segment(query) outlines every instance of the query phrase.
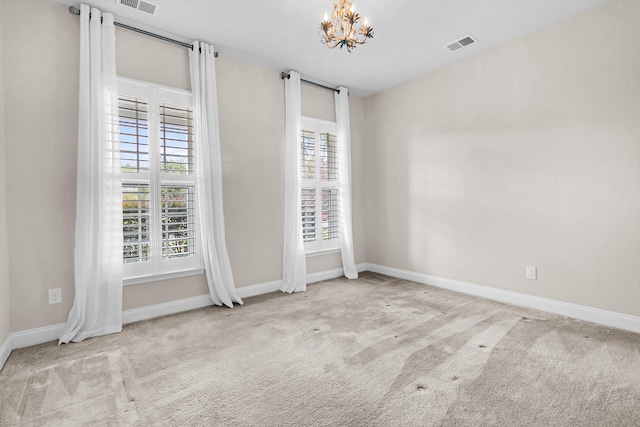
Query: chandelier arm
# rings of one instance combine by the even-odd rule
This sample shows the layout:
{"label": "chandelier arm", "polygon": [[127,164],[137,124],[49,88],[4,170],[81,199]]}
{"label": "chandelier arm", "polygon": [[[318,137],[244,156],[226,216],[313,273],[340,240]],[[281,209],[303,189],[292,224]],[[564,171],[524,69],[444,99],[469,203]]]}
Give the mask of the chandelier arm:
{"label": "chandelier arm", "polygon": [[338,46],[339,42],[340,44],[339,40],[330,40],[325,44],[331,49],[333,49]]}

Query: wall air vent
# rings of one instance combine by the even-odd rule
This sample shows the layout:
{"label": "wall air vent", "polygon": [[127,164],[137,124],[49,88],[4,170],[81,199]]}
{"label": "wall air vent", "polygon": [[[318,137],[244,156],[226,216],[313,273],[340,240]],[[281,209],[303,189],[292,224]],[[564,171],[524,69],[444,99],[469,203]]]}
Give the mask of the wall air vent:
{"label": "wall air vent", "polygon": [[469,45],[477,42],[478,41],[474,37],[469,35],[470,36],[468,36],[448,45],[445,47],[451,51],[455,51],[459,49]]}
{"label": "wall air vent", "polygon": [[157,5],[143,0],[115,0],[118,4],[144,12],[151,15],[155,15],[157,13],[158,9]]}

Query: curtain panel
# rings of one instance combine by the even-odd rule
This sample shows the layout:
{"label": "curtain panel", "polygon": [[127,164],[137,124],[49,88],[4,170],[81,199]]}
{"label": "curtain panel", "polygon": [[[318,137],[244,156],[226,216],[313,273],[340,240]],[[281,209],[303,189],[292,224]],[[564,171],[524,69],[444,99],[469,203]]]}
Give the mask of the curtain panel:
{"label": "curtain panel", "polygon": [[358,274],[354,258],[352,223],[352,199],[351,166],[350,116],[349,112],[348,89],[344,87],[340,87],[339,92],[335,93],[335,104],[336,118],[338,130],[338,148],[339,188],[338,192],[340,215],[340,242],[341,252],[344,274],[348,279],[358,279]]}
{"label": "curtain panel", "polygon": [[302,231],[301,196],[301,149],[300,145],[301,123],[301,102],[300,73],[293,71],[289,71],[289,78],[285,78],[285,106],[286,110],[285,133],[285,185],[283,269],[283,282],[280,290],[287,293],[306,291],[306,262]]}
{"label": "curtain panel", "polygon": [[223,191],[218,111],[214,54],[214,47],[194,40],[193,49],[190,53],[190,72],[194,105],[194,141],[196,157],[197,179],[196,185],[197,199],[197,215],[199,219],[200,237],[203,259],[209,291],[214,304],[233,307],[233,303],[244,304],[236,291],[230,263],[226,246],[223,207]]}
{"label": "curtain panel", "polygon": [[69,314],[65,330],[58,343],[79,342],[91,337],[118,332],[122,330],[122,278],[123,274],[122,195],[120,169],[118,123],[118,99],[115,60],[115,32],[112,15],[83,4],[80,8],[80,46],[79,103],[76,215],[74,260],[75,264],[75,294],[73,306]]}

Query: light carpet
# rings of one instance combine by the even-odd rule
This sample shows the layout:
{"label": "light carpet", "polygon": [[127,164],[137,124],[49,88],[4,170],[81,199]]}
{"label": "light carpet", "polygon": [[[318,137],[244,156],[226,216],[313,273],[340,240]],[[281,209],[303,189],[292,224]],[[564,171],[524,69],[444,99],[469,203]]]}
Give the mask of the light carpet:
{"label": "light carpet", "polygon": [[640,335],[512,306],[367,272],[357,280],[337,279],[311,285],[305,293],[289,295],[275,293],[247,299],[245,305],[229,308],[210,307],[125,326],[122,333],[62,346],[50,343],[14,351],[0,375],[0,426],[79,425],[115,425],[300,426],[640,426]]}

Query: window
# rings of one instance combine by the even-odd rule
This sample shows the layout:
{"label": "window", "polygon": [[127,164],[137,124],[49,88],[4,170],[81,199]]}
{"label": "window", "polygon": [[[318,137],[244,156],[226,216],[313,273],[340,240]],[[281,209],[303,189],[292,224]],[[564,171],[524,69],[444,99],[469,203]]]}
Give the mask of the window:
{"label": "window", "polygon": [[337,124],[314,119],[302,118],[301,147],[301,155],[302,191],[301,195],[302,227],[303,239],[307,253],[334,250],[339,249],[339,218],[338,185],[337,132]]}
{"label": "window", "polygon": [[177,89],[155,87],[145,83],[119,78],[119,116],[122,183],[123,240],[124,278],[159,275],[202,268],[196,235],[197,221],[195,207],[195,156],[193,142],[193,115],[191,94]]}

